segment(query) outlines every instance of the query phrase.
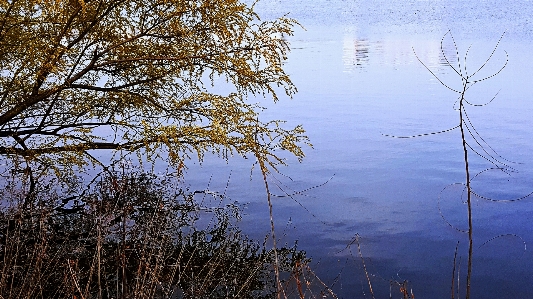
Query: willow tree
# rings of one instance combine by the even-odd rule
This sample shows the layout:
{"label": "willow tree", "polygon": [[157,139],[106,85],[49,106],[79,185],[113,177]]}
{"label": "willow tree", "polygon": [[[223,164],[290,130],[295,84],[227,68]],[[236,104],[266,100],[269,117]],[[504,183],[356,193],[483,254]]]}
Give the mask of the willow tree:
{"label": "willow tree", "polygon": [[292,96],[297,90],[282,67],[290,46],[283,37],[291,35],[296,21],[286,18],[264,21],[254,12],[254,7],[234,0],[8,0],[0,2],[0,154],[20,167],[33,166],[41,171],[55,170],[58,174],[94,161],[95,150],[111,150],[122,153],[136,153],[149,159],[162,158],[179,167],[192,157],[202,159],[205,153],[212,152],[226,158],[232,154],[256,156],[262,166],[274,166],[282,161],[277,151],[286,150],[300,158],[304,156],[299,144],[307,142],[302,127],[283,129],[282,122],[260,119],[261,107],[249,96],[259,96],[277,101],[279,92]]}

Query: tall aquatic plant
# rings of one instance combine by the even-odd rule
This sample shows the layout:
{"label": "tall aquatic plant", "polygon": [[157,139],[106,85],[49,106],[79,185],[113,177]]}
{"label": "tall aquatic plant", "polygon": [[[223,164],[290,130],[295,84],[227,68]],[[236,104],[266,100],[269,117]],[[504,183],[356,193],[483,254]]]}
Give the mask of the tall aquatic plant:
{"label": "tall aquatic plant", "polygon": [[[488,76],[476,80],[476,75],[486,66],[493,56],[503,36],[501,36],[490,55],[485,61],[475,72],[468,74],[468,69],[466,65],[467,58],[470,46],[465,54],[463,67],[461,67],[461,61],[458,49],[454,39],[449,30],[441,40],[441,52],[448,66],[461,78],[461,89],[456,89],[452,88],[439,79],[420,59],[416,56],[419,62],[421,62],[424,66],[442,85],[458,94],[458,98],[459,124],[450,130],[459,128],[461,132],[462,146],[464,154],[465,180],[467,195],[468,227],[468,236],[469,244],[466,289],[466,299],[470,298],[470,294],[472,271],[473,243],[472,203],[472,192],[470,171],[469,164],[469,150],[471,150],[476,154],[484,158],[498,168],[506,167],[507,165],[498,159],[499,155],[493,150],[492,153],[486,150],[483,144],[487,145],[489,149],[493,149],[480,137],[468,117],[466,109],[466,105],[475,106],[482,106],[492,102],[496,95],[488,102],[484,104],[475,104],[466,100],[466,92],[475,84],[493,77],[500,73],[506,66],[508,62],[508,55],[505,51],[506,57],[505,64],[496,72]],[[453,42],[457,56],[457,67],[450,63],[444,51],[443,44],[444,38],[449,34]],[[487,157],[475,150],[468,142],[465,135],[465,130],[472,137],[474,141],[488,156]]]}
{"label": "tall aquatic plant", "polygon": [[[454,38],[449,30],[441,39],[440,48],[443,60],[443,64],[454,72],[460,80],[460,85],[458,88],[446,83],[429,68],[418,56],[413,47],[413,51],[417,59],[431,74],[442,85],[453,92],[457,95],[457,99],[454,105],[454,109],[458,112],[458,124],[451,128],[445,130],[410,136],[402,136],[384,135],[397,138],[412,138],[444,133],[456,130],[460,130],[462,148],[464,156],[464,164],[465,180],[463,184],[466,192],[466,197],[468,224],[468,230],[455,229],[468,234],[468,259],[466,283],[466,298],[469,299],[471,295],[472,262],[473,254],[473,239],[472,196],[482,199],[492,201],[496,200],[480,194],[474,191],[471,184],[473,178],[486,171],[491,170],[497,170],[508,174],[517,170],[509,165],[514,162],[507,160],[500,155],[482,138],[474,126],[467,112],[467,107],[479,107],[484,106],[492,102],[498,94],[497,92],[491,99],[484,103],[476,103],[467,97],[467,92],[475,85],[479,83],[492,78],[499,74],[508,65],[508,55],[505,49],[505,63],[494,72],[487,75],[482,75],[482,71],[492,60],[504,35],[502,35],[485,61],[473,72],[469,72],[470,68],[467,67],[467,59],[471,46],[468,47],[463,57],[460,56],[458,48]],[[473,175],[470,166],[469,161],[470,155],[476,155],[489,162],[492,166]],[[450,61],[444,50],[444,39],[449,36],[453,44],[457,58],[456,62]],[[515,201],[523,199],[533,194],[533,192],[521,197],[504,201]],[[454,285],[452,280],[452,298],[454,298]],[[454,257],[454,265],[453,276],[455,276],[456,267]],[[450,223],[443,217],[443,218],[449,225],[453,227]]]}

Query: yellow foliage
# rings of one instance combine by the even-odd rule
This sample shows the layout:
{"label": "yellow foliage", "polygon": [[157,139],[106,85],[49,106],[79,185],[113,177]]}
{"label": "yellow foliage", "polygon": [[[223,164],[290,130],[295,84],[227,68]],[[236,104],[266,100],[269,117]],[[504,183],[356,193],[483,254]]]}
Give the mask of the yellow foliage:
{"label": "yellow foliage", "polygon": [[[283,129],[280,122],[260,122],[260,108],[248,102],[248,96],[267,95],[276,101],[281,90],[291,97],[297,90],[281,66],[289,50],[288,40],[279,37],[293,35],[294,20],[286,18],[263,22],[252,8],[236,0],[129,0],[57,0],[51,0],[0,1],[0,154],[13,159],[34,162],[61,163],[65,166],[82,165],[92,158],[87,151],[102,149],[142,153],[153,159],[162,151],[169,153],[168,160],[181,168],[185,158],[194,152],[201,160],[205,152],[214,152],[224,157],[235,153],[241,155],[252,154],[273,167],[282,161],[276,154],[276,150],[287,150],[302,159],[303,153],[299,145],[308,141],[302,128]],[[210,92],[211,85],[221,81],[231,86],[232,94],[217,94]]]}

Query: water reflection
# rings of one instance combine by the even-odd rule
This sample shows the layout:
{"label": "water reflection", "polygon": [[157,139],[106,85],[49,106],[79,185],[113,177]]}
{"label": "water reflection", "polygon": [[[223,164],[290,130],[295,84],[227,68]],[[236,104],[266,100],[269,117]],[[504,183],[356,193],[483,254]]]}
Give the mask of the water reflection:
{"label": "water reflection", "polygon": [[[464,72],[464,57],[471,44],[468,56],[468,68],[474,70],[485,61],[498,38],[466,37],[456,34],[455,41],[444,30],[430,34],[372,34],[358,27],[347,25],[311,34],[314,28],[310,27],[307,43],[297,43],[304,49],[313,45],[313,52],[301,53],[289,62],[294,79],[303,78],[302,104],[295,117],[301,119],[314,138],[316,149],[304,163],[302,173],[293,175],[309,182],[322,172],[324,180],[335,172],[335,178],[326,187],[312,190],[313,200],[302,200],[302,204],[329,225],[302,221],[302,210],[297,207],[288,214],[303,231],[300,240],[312,252],[316,260],[331,261],[331,266],[323,264],[317,269],[327,279],[338,276],[340,271],[354,270],[350,275],[361,276],[359,257],[345,249],[356,232],[362,235],[362,248],[365,256],[373,261],[368,266],[376,284],[384,282],[377,292],[382,292],[375,298],[388,298],[387,282],[400,276],[413,282],[418,298],[446,298],[455,248],[459,240],[458,256],[463,262],[463,274],[468,242],[466,236],[455,229],[467,228],[466,207],[461,199],[462,185],[444,189],[448,184],[464,181],[458,131],[420,139],[394,140],[384,138],[379,132],[403,132],[407,135],[441,130],[456,125],[457,116],[452,108],[456,97],[426,70],[417,57],[441,79],[452,86],[461,85],[460,77],[449,67],[449,62],[457,69],[459,58]],[[476,248],[480,253],[475,264],[475,293],[477,298],[512,298],[511,293],[519,294],[515,298],[532,297],[527,287],[532,281],[528,268],[533,266],[532,254],[523,252],[522,237],[528,244],[533,242],[528,223],[533,217],[533,204],[526,202],[512,205],[490,203],[475,199]],[[507,158],[516,159],[517,149],[528,157],[533,146],[526,136],[530,136],[531,121],[522,110],[532,108],[524,101],[521,110],[510,104],[518,98],[532,98],[531,84],[524,84],[523,74],[532,59],[528,51],[514,49],[511,62],[505,72],[471,90],[467,96],[474,101],[485,98],[502,87],[502,99],[480,109],[471,109],[472,120],[482,136]],[[511,179],[498,177],[492,180],[488,173],[475,179],[476,189],[506,199],[530,190],[532,172],[525,166],[520,174],[513,174]],[[355,283],[349,288],[335,290],[345,298],[358,298],[362,294],[354,290],[362,286]],[[499,67],[503,56],[499,49],[492,61],[483,71],[490,73],[492,65]],[[488,167],[485,160],[472,157],[472,169]],[[309,82],[314,78],[307,66],[308,61],[315,62],[313,71],[320,76],[320,80]],[[489,288],[509,276],[513,281],[504,283],[501,290]],[[521,274],[503,274],[493,270],[498,268]],[[337,261],[353,263],[342,270]],[[501,49],[513,49],[507,42]],[[529,40],[519,48],[528,49]],[[341,284],[348,285],[348,279],[343,279]],[[483,244],[497,236],[504,236]]]}
{"label": "water reflection", "polygon": [[361,68],[364,63],[368,62],[370,46],[369,40],[359,40],[355,38],[345,37],[343,44],[343,62],[346,71],[352,71],[357,68]]}
{"label": "water reflection", "polygon": [[344,67],[344,72],[351,72],[363,70],[371,64],[375,65],[398,66],[414,63],[417,57],[426,65],[430,67],[447,66],[449,61],[453,66],[457,61],[457,52],[453,43],[442,42],[442,46],[440,40],[435,38],[429,39],[413,39],[397,36],[385,36],[378,40],[372,40],[368,38],[359,38],[349,27],[343,37],[343,49],[342,60]]}
{"label": "water reflection", "polygon": [[[455,246],[459,240],[458,259],[462,258],[461,274],[465,272],[468,239],[452,227],[464,229],[467,220],[460,185],[443,189],[449,184],[464,181],[459,131],[418,139],[387,139],[379,133],[409,135],[442,130],[456,125],[457,115],[453,108],[455,94],[444,87],[423,67],[414,54],[442,80],[453,87],[462,82],[447,63],[457,66],[459,57],[462,61],[471,42],[473,46],[468,55],[468,69],[476,70],[486,60],[503,31],[509,28],[509,36],[504,38],[501,48],[509,51],[509,65],[501,74],[469,91],[468,98],[477,103],[491,98],[502,87],[497,100],[483,108],[469,110],[469,117],[484,139],[506,158],[527,163],[509,178],[486,173],[473,181],[475,189],[494,198],[509,199],[531,191],[533,171],[529,162],[533,150],[531,124],[533,89],[530,76],[533,62],[531,47],[533,31],[525,20],[533,14],[533,6],[521,0],[504,4],[493,0],[479,2],[451,0],[433,1],[402,0],[382,1],[359,1],[321,0],[313,1],[277,0],[261,2],[277,11],[271,15],[279,16],[288,11],[307,28],[289,38],[295,49],[286,66],[300,90],[293,101],[282,101],[268,112],[278,118],[304,124],[315,146],[315,150],[309,150],[303,164],[294,164],[282,171],[296,181],[287,182],[288,188],[296,191],[319,185],[335,174],[334,178],[325,186],[313,189],[297,198],[310,212],[290,200],[274,202],[276,224],[283,236],[288,218],[293,228],[287,236],[297,238],[317,263],[314,268],[322,279],[332,284],[340,276],[335,291],[343,298],[360,298],[365,284],[356,279],[363,274],[357,252],[354,260],[346,249],[356,232],[363,236],[361,243],[364,255],[373,261],[367,265],[374,278],[376,298],[389,298],[389,281],[399,277],[412,281],[417,298],[448,298]],[[520,237],[529,244],[533,243],[531,224],[533,217],[533,200],[515,203],[492,203],[475,199],[475,240],[477,256],[473,286],[477,298],[531,298],[533,257],[529,251],[524,254]],[[237,184],[231,196],[244,202],[259,197],[249,208],[245,226],[257,233],[258,228],[268,228],[268,209],[262,205],[261,188]],[[482,70],[490,75],[492,66],[500,67],[506,58],[498,49],[493,62]],[[472,158],[472,168],[487,168],[487,160]],[[232,175],[232,182],[248,182],[249,167],[247,163],[241,180]],[[454,35],[460,56],[449,34],[442,40],[449,27]],[[207,174],[221,172],[218,164]]]}

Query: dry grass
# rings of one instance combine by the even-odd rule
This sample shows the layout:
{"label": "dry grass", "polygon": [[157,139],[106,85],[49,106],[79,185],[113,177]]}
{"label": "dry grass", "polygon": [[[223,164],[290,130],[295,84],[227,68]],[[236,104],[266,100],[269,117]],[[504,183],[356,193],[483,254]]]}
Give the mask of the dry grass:
{"label": "dry grass", "polygon": [[247,238],[236,225],[239,218],[239,207],[223,196],[212,192],[191,192],[178,188],[176,182],[141,173],[131,172],[106,175],[74,197],[61,195],[50,186],[42,187],[32,196],[6,188],[2,195],[4,204],[0,216],[0,298],[79,298],[273,298],[279,295],[285,298],[335,298],[334,293],[310,270],[305,253],[294,246],[277,249],[282,288],[282,295],[277,292],[274,270],[274,251]]}

